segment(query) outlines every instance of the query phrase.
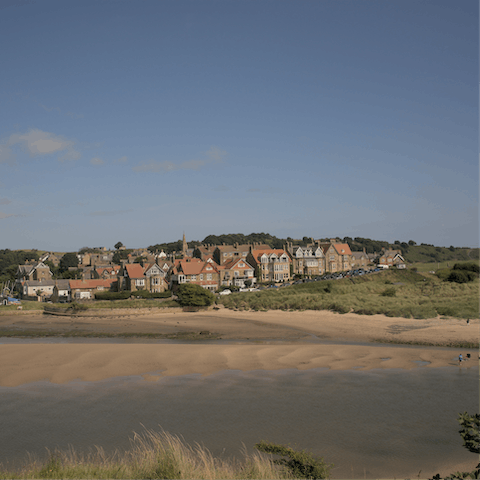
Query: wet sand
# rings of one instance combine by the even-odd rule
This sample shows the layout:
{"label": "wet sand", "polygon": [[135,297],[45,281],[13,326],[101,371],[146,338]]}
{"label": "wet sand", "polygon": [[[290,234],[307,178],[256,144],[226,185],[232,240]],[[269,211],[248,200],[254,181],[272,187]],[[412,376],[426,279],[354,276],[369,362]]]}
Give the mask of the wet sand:
{"label": "wet sand", "polygon": [[[0,349],[0,386],[15,386],[40,380],[62,383],[77,379],[95,381],[118,376],[141,375],[149,381],[161,377],[196,373],[207,375],[223,370],[231,369],[244,371],[264,369],[271,370],[295,368],[300,370],[314,368],[353,369],[441,367],[455,364],[459,349],[373,345],[345,345],[341,342],[368,342],[374,339],[383,339],[387,341],[415,341],[443,344],[451,342],[478,342],[479,320],[471,320],[468,326],[464,320],[438,318],[422,320],[386,317],[382,315],[362,316],[351,314],[343,315],[322,311],[286,312],[282,311],[250,312],[231,311],[223,309],[189,313],[178,311],[141,310],[137,311],[125,310],[112,312],[100,317],[61,317],[42,315],[0,316],[0,329],[37,330],[57,332],[75,331],[103,333],[156,333],[169,334],[182,331],[203,332],[217,333],[224,340],[249,340],[249,344],[174,344],[18,344],[2,345]],[[479,366],[475,355],[460,368],[469,368]],[[317,337],[333,344],[310,344],[311,339]]]}

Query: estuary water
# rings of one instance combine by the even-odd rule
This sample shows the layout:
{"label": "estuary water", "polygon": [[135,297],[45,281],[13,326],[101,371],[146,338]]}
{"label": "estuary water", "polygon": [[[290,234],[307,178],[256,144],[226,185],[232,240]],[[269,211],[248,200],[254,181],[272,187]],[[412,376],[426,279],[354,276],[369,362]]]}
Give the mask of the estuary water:
{"label": "estuary water", "polygon": [[74,382],[60,385],[38,382],[15,387],[0,387],[0,464],[13,465],[23,462],[27,451],[44,457],[47,449],[74,447],[83,452],[97,444],[108,451],[128,449],[133,432],[142,432],[144,427],[180,435],[189,443],[197,442],[207,447],[217,456],[239,456],[243,445],[251,452],[254,444],[262,439],[306,449],[334,464],[332,478],[401,478],[416,477],[427,478],[452,466],[468,462],[474,467],[479,458],[462,447],[457,418],[459,412],[478,412],[479,398],[478,365],[472,362],[471,367],[418,368],[411,370],[359,370],[333,371],[326,369],[239,372],[230,370],[204,377],[193,375],[161,378],[153,383],[139,376],[123,377],[96,382]]}

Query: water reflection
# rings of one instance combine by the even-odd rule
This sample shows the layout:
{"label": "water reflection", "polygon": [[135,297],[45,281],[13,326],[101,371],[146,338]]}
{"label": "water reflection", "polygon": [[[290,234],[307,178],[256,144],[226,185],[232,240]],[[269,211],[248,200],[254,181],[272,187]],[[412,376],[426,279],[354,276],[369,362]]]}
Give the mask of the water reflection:
{"label": "water reflection", "polygon": [[0,387],[0,462],[23,460],[25,451],[44,454],[45,448],[64,447],[70,444],[80,449],[102,444],[108,450],[127,449],[133,431],[161,426],[168,432],[182,435],[188,443],[199,442],[210,448],[215,455],[238,455],[243,443],[249,448],[262,439],[308,449],[334,463],[333,478],[409,477],[422,470],[422,477],[436,474],[440,466],[468,461],[474,456],[463,448],[456,419],[459,412],[478,410],[478,368],[445,367],[436,369],[348,371],[333,371],[326,369],[240,372],[226,371],[206,377],[192,375],[164,378],[154,382],[146,381],[140,376],[124,377],[98,382],[72,382],[63,386],[40,382],[13,388]]}

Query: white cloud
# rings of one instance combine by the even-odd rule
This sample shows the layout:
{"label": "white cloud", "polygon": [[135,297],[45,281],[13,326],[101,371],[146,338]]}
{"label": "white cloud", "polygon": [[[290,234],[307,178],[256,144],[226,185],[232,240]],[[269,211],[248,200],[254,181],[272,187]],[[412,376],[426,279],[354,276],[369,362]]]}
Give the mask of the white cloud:
{"label": "white cloud", "polygon": [[147,163],[145,162],[132,168],[135,172],[143,172],[166,173],[177,170],[198,170],[212,163],[222,163],[224,158],[229,154],[226,151],[222,150],[218,147],[212,146],[204,155],[207,159],[195,159],[186,161],[179,163],[174,163],[170,161],[160,161],[152,160]]}
{"label": "white cloud", "polygon": [[95,157],[90,160],[90,164],[94,165],[95,166],[99,166],[104,164],[104,161],[102,159],[98,157]]}
{"label": "white cloud", "polygon": [[219,147],[213,146],[205,153],[209,159],[212,161],[218,162],[222,162],[223,160],[228,154],[226,151],[222,150]]}
{"label": "white cloud", "polygon": [[127,163],[127,159],[128,160],[126,156],[124,156],[122,157],[117,159],[112,162],[115,164],[120,164]]}
{"label": "white cloud", "polygon": [[11,200],[10,200],[6,198],[0,198],[0,205],[6,205],[12,203]]}
{"label": "white cloud", "polygon": [[11,147],[15,145],[20,145],[23,149],[29,153],[30,157],[34,157],[55,154],[63,154],[58,157],[59,161],[68,160],[76,160],[80,158],[80,153],[74,149],[75,142],[55,134],[37,129],[33,129],[23,134],[12,134],[4,143],[0,144],[0,162],[5,162],[11,159]]}

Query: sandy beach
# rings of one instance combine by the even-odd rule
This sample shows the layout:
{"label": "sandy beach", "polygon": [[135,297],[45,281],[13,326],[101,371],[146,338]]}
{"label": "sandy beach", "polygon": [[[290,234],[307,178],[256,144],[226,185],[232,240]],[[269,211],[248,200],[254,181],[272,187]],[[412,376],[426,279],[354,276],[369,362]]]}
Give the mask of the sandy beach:
{"label": "sandy beach", "polygon": [[[223,309],[191,313],[176,311],[143,310],[139,311],[127,310],[108,312],[98,317],[59,317],[44,315],[5,315],[0,317],[0,328],[12,330],[49,330],[56,333],[71,331],[106,333],[148,333],[203,332],[205,339],[209,334],[216,334],[229,343],[186,344],[3,344],[0,349],[0,386],[14,386],[41,380],[60,383],[76,380],[95,381],[118,376],[141,375],[147,380],[155,380],[161,377],[197,373],[205,375],[228,369],[247,371],[263,369],[267,370],[324,368],[339,369],[429,368],[456,365],[459,349],[432,347],[387,346],[380,344],[354,345],[350,342],[369,342],[376,338],[391,341],[418,341],[442,345],[451,342],[478,342],[479,320],[471,320],[468,326],[464,320],[438,318],[421,320],[386,317],[382,315],[362,316],[321,311],[288,312],[280,311],[258,312],[231,311]],[[477,355],[473,354],[471,359],[460,368],[478,367]]]}

